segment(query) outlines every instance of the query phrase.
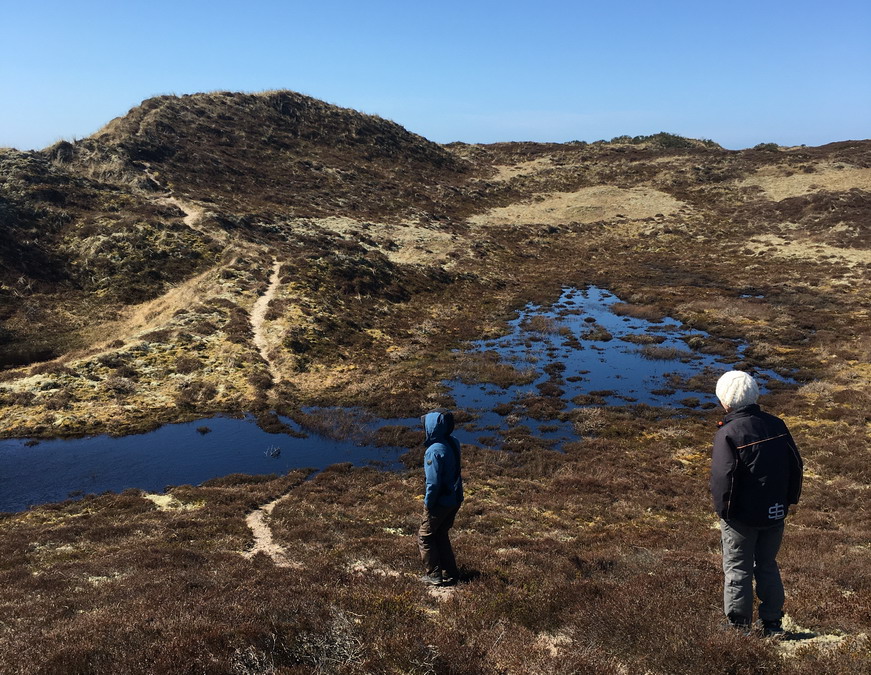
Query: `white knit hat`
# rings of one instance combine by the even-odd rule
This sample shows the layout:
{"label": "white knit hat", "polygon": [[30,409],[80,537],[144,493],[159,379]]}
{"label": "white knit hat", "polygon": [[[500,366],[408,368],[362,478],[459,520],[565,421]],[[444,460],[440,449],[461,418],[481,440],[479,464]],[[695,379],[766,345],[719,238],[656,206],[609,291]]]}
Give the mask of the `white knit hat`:
{"label": "white knit hat", "polygon": [[759,390],[758,385],[754,378],[745,372],[732,370],[726,373],[720,377],[716,385],[716,396],[726,409],[732,410],[756,403],[759,396]]}

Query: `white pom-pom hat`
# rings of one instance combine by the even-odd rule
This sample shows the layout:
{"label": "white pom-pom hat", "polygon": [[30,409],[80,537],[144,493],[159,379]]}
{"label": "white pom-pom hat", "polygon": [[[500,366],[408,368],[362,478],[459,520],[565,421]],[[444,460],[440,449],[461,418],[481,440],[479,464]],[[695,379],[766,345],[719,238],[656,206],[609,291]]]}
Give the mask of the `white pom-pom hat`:
{"label": "white pom-pom hat", "polygon": [[721,376],[716,385],[716,396],[724,407],[728,410],[732,410],[756,403],[759,397],[759,387],[754,378],[745,372],[732,370]]}

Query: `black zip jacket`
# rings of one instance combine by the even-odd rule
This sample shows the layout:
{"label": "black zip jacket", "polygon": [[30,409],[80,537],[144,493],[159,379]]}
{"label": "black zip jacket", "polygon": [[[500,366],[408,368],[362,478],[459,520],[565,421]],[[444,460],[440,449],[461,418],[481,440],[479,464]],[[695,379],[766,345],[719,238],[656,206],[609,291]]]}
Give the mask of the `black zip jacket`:
{"label": "black zip jacket", "polygon": [[726,520],[735,520],[746,525],[761,527],[778,524],[786,517],[789,505],[798,503],[801,491],[803,463],[797,448],[784,422],[775,416],[762,411],[758,405],[754,404],[728,412],[714,438],[710,484],[715,510],[720,517]]}

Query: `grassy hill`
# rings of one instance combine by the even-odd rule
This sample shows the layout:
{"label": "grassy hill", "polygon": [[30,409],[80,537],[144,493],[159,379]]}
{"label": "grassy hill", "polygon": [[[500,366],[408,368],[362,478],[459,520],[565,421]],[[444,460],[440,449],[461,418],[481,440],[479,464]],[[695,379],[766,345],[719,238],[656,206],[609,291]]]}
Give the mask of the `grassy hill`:
{"label": "grassy hill", "polygon": [[[456,548],[468,582],[436,596],[418,584],[414,535],[420,503],[420,438],[406,433],[390,439],[408,448],[406,474],[340,466],[315,476],[227,477],[199,487],[179,486],[163,499],[132,490],[0,517],[3,616],[0,661],[7,672],[436,672],[440,673],[637,672],[859,672],[869,668],[868,516],[871,329],[871,141],[850,141],[817,148],[763,146],[738,152],[667,134],[591,143],[439,146],[388,121],[284,91],[251,95],[220,93],[150,99],[87,139],[34,152],[0,151],[0,400],[4,437],[123,433],[218,412],[300,415],[306,405],[360,406],[382,416],[410,416],[453,403],[440,383],[459,374],[481,382],[516,376],[481,355],[457,352],[470,340],[503,335],[512,312],[530,302],[553,302],[564,287],[602,286],[621,296],[631,313],[672,316],[710,336],[708,347],[735,356],[733,339],[746,339],[745,366],[792,373],[798,383],[768,395],[762,403],[788,421],[808,463],[804,502],[790,521],[782,557],[791,621],[821,637],[795,650],[717,630],[720,583],[717,537],[706,488],[707,454],[717,411],[626,406],[589,415],[545,391],[524,405],[583,428],[584,439],[555,454],[517,423],[511,453],[477,445],[464,448],[469,493],[457,525]],[[284,558],[259,553],[245,517],[283,495],[265,519]]]}

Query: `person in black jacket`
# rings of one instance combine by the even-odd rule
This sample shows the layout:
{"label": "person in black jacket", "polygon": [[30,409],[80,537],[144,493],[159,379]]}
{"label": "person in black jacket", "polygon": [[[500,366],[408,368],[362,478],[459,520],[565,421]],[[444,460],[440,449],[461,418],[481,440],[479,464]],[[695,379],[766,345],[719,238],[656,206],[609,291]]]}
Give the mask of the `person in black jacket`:
{"label": "person in black jacket", "polygon": [[723,553],[724,587],[724,611],[731,626],[747,630],[751,626],[753,614],[753,581],[755,577],[759,605],[758,612],[764,634],[768,636],[784,635],[782,625],[784,590],[776,558],[783,536],[785,519],[790,505],[797,504],[801,493],[803,461],[786,425],[781,419],[762,411],[757,403],[759,391],[756,381],[749,374],[739,371],[729,371],[716,384],[716,396],[727,413],[714,439],[710,484],[715,509],[720,518]]}

